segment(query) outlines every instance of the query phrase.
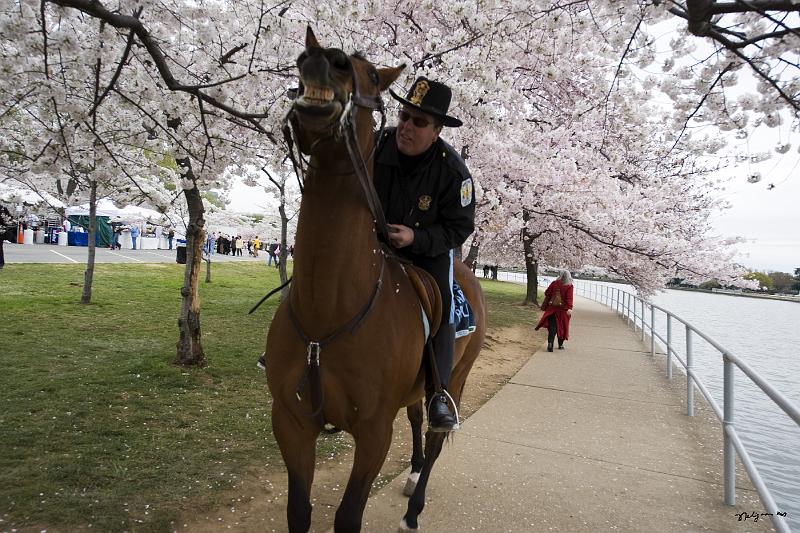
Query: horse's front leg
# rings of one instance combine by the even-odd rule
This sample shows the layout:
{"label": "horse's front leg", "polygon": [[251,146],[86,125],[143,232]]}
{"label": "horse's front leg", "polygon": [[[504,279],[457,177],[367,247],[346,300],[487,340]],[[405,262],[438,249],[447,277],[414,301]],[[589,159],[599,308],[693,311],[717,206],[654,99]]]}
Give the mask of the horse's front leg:
{"label": "horse's front leg", "polygon": [[310,493],[314,475],[316,442],[319,430],[310,418],[306,421],[299,420],[284,406],[278,407],[280,402],[274,402],[272,412],[273,432],[280,449],[288,474],[287,522],[290,533],[306,533],[310,530],[312,507],[310,501]]}
{"label": "horse's front leg", "polygon": [[392,431],[392,416],[379,421],[364,421],[360,428],[354,430],[355,450],[353,466],[347,486],[341,503],[336,513],[334,525],[334,533],[355,533],[360,531],[364,511],[372,485],[384,462],[391,443]]}
{"label": "horse's front leg", "polygon": [[422,431],[424,409],[422,399],[407,407],[407,416],[411,426],[413,448],[411,460],[411,471],[404,487],[403,492],[404,496],[411,496],[414,491],[422,469],[423,467],[425,458],[423,450]]}

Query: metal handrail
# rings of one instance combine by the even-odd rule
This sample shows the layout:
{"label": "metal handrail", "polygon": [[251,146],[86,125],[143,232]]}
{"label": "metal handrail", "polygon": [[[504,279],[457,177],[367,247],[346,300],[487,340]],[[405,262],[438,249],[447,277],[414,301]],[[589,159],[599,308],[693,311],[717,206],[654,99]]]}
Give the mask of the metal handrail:
{"label": "metal handrail", "polygon": [[[745,362],[695,327],[668,310],[646,301],[637,295],[618,288],[596,283],[586,283],[589,289],[582,289],[575,280],[574,285],[582,295],[612,308],[632,326],[635,332],[639,328],[644,342],[646,326],[650,328],[650,355],[655,356],[655,338],[665,343],[667,360],[667,377],[672,380],[672,356],[686,369],[687,381],[687,415],[694,416],[694,385],[698,388],[711,406],[717,417],[722,422],[724,439],[723,461],[724,465],[724,500],[726,505],[735,506],[735,460],[737,453],[768,514],[776,530],[781,533],[792,533],[780,511],[739,436],[734,425],[734,364],[800,427],[800,409]],[[701,337],[723,356],[724,372],[722,409],[711,395],[705,385],[693,370],[693,335]],[[673,319],[684,325],[686,333],[686,361],[682,361],[673,347],[672,330]],[[667,321],[667,340],[655,331],[656,309],[665,314]],[[650,307],[651,320],[649,324],[645,323],[645,307]],[[641,316],[637,310],[637,303],[641,303]]]}

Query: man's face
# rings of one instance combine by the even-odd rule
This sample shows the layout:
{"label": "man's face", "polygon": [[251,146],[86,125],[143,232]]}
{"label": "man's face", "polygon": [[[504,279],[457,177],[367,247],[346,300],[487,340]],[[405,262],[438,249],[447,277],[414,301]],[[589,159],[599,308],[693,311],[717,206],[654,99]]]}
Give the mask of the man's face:
{"label": "man's face", "polygon": [[400,152],[407,156],[415,156],[423,153],[437,140],[442,127],[436,125],[434,117],[426,113],[405,105],[399,113],[396,138],[397,146]]}

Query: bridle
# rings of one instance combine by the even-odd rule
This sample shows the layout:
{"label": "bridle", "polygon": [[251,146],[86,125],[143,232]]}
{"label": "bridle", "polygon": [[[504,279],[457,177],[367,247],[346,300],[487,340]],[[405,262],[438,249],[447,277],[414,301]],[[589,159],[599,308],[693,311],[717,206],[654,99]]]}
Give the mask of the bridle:
{"label": "bridle", "polygon": [[[353,66],[351,58],[346,56],[350,69],[353,89],[339,118],[333,120],[329,126],[330,133],[314,141],[308,150],[310,156],[324,142],[343,140],[349,155],[355,173],[363,190],[379,236],[388,237],[385,216],[366,162],[374,158],[379,143],[376,141],[370,154],[365,160],[362,155],[356,128],[356,120],[359,109],[367,109],[371,112],[378,111],[381,116],[381,122],[378,139],[382,137],[386,122],[386,112],[381,96],[364,96],[360,93],[357,71]],[[294,103],[283,120],[282,130],[284,138],[289,148],[289,155],[300,184],[302,194],[305,177],[304,167],[312,168],[309,161],[305,161],[300,151],[296,133],[296,113]],[[297,157],[293,151],[297,145]]]}
{"label": "bridle", "polygon": [[[328,135],[314,141],[308,150],[310,157],[322,143],[342,140],[348,152],[353,169],[363,190],[378,233],[388,243],[388,232],[384,213],[366,162],[375,157],[378,143],[377,139],[369,156],[364,160],[359,142],[356,128],[358,111],[362,109],[380,112],[381,124],[378,139],[382,138],[386,120],[385,108],[381,96],[364,96],[360,93],[357,73],[350,56],[346,56],[352,77],[352,91],[340,116],[331,122]],[[291,297],[286,301],[289,318],[296,332],[306,347],[306,367],[296,387],[295,393],[298,401],[302,401],[302,394],[306,385],[310,385],[311,411],[308,415],[317,419],[327,432],[323,410],[324,394],[321,382],[320,354],[322,347],[332,342],[345,332],[355,333],[374,306],[382,286],[386,260],[384,250],[380,249],[380,271],[368,301],[355,316],[319,340],[312,340],[305,331],[291,303]],[[282,132],[289,148],[289,154],[302,191],[305,178],[304,166],[311,168],[310,162],[303,159],[296,132],[297,124],[296,110],[294,103],[283,121]],[[297,145],[297,157],[293,152]]]}

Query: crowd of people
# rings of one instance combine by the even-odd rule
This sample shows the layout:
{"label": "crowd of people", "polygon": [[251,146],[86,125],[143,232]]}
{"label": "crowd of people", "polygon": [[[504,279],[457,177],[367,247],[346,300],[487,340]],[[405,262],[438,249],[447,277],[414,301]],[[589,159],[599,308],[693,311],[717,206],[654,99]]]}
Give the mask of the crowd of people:
{"label": "crowd of people", "polygon": [[[259,258],[259,250],[264,250],[268,253],[267,265],[278,267],[280,259],[280,244],[275,241],[270,242],[262,241],[258,235],[246,240],[240,235],[230,235],[219,232],[208,232],[204,249],[204,253],[208,255],[220,254],[220,255],[243,256],[245,248],[250,257]],[[294,249],[293,245],[288,247],[287,251],[290,258],[293,254]]]}

